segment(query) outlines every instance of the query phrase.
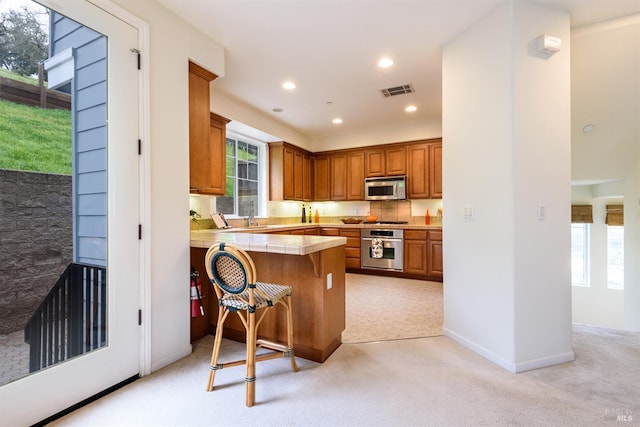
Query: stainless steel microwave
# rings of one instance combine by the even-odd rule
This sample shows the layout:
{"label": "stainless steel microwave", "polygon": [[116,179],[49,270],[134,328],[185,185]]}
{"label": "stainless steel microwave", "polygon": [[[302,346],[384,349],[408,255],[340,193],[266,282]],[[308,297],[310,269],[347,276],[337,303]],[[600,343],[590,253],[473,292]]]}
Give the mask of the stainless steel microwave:
{"label": "stainless steel microwave", "polygon": [[383,177],[365,178],[365,200],[399,200],[406,199],[406,176],[395,176],[391,177]]}

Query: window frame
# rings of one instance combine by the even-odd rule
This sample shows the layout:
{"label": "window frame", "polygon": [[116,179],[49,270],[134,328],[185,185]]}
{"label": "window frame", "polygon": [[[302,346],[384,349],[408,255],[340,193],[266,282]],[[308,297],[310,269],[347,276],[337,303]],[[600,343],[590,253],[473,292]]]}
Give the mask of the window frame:
{"label": "window frame", "polygon": [[[257,148],[257,177],[256,181],[257,185],[257,206],[255,207],[254,216],[263,216],[266,211],[267,166],[268,154],[267,148],[268,144],[250,137],[235,133],[227,130],[225,144],[230,140],[234,141],[234,178],[233,213],[223,213],[227,218],[236,219],[246,218],[247,215],[239,215],[239,202],[237,196],[238,180],[243,178],[238,178],[238,159],[237,154],[238,142],[253,146]],[[226,178],[227,180],[231,177],[227,170]],[[227,154],[226,158],[231,157]],[[223,196],[227,198],[232,196]]]}
{"label": "window frame", "polygon": [[[571,282],[572,286],[581,287],[590,287],[590,228],[588,223],[572,223],[571,226],[572,237],[571,248]],[[582,272],[583,282],[574,282],[574,274],[573,251],[574,247],[573,236],[573,231],[581,229],[583,234],[582,238],[583,242],[582,255],[582,259],[583,267]]]}

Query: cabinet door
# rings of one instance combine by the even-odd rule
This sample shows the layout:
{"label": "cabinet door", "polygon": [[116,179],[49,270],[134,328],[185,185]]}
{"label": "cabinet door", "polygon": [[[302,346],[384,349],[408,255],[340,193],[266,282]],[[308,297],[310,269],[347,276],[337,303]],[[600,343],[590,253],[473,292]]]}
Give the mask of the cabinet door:
{"label": "cabinet door", "polygon": [[385,160],[385,151],[382,149],[371,149],[366,152],[366,177],[382,177],[386,175]]}
{"label": "cabinet door", "polygon": [[429,231],[428,236],[428,268],[427,275],[441,277],[443,276],[443,256],[442,235],[442,231]]}
{"label": "cabinet door", "polygon": [[347,153],[348,161],[346,173],[347,175],[347,200],[364,200],[364,189],[365,167],[365,151],[355,151]]}
{"label": "cabinet door", "polygon": [[[189,63],[189,148],[190,192],[206,194],[224,195],[225,185],[219,183],[220,170],[219,165],[221,161],[224,166],[225,159],[218,158],[221,151],[218,143],[225,133],[226,119],[222,118],[221,129],[217,127],[214,131],[215,145],[211,146],[210,126],[209,83],[217,76],[192,63]],[[224,146],[225,142],[223,137],[220,143]],[[214,171],[214,166],[219,166]]]}
{"label": "cabinet door", "polygon": [[426,275],[427,273],[427,241],[423,239],[417,240],[404,239],[404,272],[409,274]]}
{"label": "cabinet door", "polygon": [[388,148],[385,150],[386,164],[386,170],[385,174],[388,176],[397,176],[406,175],[407,171],[407,148],[403,146],[399,147]]}
{"label": "cabinet door", "polygon": [[226,120],[212,113],[210,115],[209,142],[209,148],[210,152],[208,173],[209,177],[209,187],[206,193],[212,195],[224,196],[226,192]]}
{"label": "cabinet door", "polygon": [[302,196],[304,201],[313,201],[313,164],[309,155],[303,155],[303,192]]}
{"label": "cabinet door", "polygon": [[293,178],[294,196],[294,200],[303,200],[303,185],[304,177],[303,170],[304,172],[303,163],[304,157],[302,153],[294,151],[293,155],[294,159],[293,170]]}
{"label": "cabinet door", "polygon": [[436,144],[431,144],[429,150],[429,192],[431,198],[442,198],[442,146],[441,142]]}
{"label": "cabinet door", "polygon": [[331,162],[330,173],[331,178],[330,182],[331,188],[331,195],[330,199],[335,201],[347,199],[347,155],[344,153],[335,153],[330,156]]}
{"label": "cabinet door", "polygon": [[411,199],[429,198],[429,184],[428,179],[429,157],[429,144],[415,144],[408,147],[408,161],[409,165],[408,169],[407,180],[408,192],[407,197]]}
{"label": "cabinet door", "polygon": [[314,169],[313,173],[314,179],[314,200],[319,201],[327,201],[331,199],[330,184],[330,160],[329,156],[314,156],[313,159]]}
{"label": "cabinet door", "polygon": [[294,151],[286,146],[283,150],[283,176],[282,180],[283,190],[283,200],[295,200],[295,174],[294,176],[295,164]]}

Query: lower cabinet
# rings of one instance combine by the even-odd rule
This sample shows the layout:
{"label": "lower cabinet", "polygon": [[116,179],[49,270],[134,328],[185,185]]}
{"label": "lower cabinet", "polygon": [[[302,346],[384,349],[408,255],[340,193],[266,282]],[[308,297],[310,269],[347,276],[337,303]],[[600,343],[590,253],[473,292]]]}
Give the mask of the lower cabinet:
{"label": "lower cabinet", "polygon": [[427,253],[428,257],[427,268],[427,275],[435,277],[443,278],[443,257],[442,234],[442,230],[430,230],[428,233],[428,241],[427,239],[428,246]]}
{"label": "lower cabinet", "polygon": [[404,272],[408,274],[427,275],[428,268],[427,265],[427,231],[417,230],[404,230]]}
{"label": "lower cabinet", "polygon": [[405,230],[404,235],[404,273],[426,277],[433,280],[442,280],[443,276],[442,230]]}
{"label": "lower cabinet", "polygon": [[361,229],[352,229],[340,228],[340,236],[348,238],[345,248],[345,267],[348,269],[361,269]]}

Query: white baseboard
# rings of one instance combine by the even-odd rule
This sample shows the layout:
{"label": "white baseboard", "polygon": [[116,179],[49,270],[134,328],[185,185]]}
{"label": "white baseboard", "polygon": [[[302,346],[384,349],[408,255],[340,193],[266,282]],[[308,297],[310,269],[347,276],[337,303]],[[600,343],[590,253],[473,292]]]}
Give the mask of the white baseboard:
{"label": "white baseboard", "polygon": [[472,341],[443,326],[443,334],[460,344],[485,358],[495,364],[512,373],[518,373],[572,361],[576,358],[573,351],[566,352],[521,362],[517,362],[507,360],[490,351],[484,347]]}
{"label": "white baseboard", "polygon": [[152,373],[169,365],[191,354],[192,352],[192,345],[190,344],[181,350],[173,353],[162,358],[158,360],[153,360],[151,364],[151,373]]}

